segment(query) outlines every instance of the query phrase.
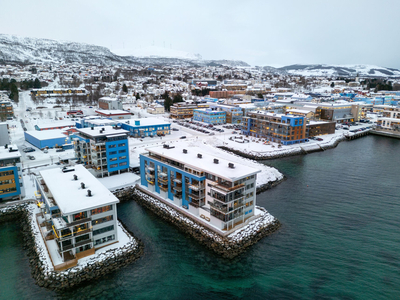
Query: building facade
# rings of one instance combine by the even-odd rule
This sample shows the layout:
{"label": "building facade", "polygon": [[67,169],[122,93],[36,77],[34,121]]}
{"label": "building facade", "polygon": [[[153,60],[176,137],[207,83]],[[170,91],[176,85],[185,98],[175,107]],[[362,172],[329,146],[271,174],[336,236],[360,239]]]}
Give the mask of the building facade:
{"label": "building facade", "polygon": [[195,109],[193,112],[193,120],[210,124],[225,124],[226,122],[226,112],[220,110],[208,108],[209,109]]}
{"label": "building facade", "polygon": [[105,126],[101,128],[97,127],[85,128],[77,129],[77,133],[71,136],[74,144],[75,156],[78,162],[80,162],[92,169],[93,174],[98,177],[110,176],[114,174],[120,174],[120,173],[129,171],[129,156],[128,131],[122,129],[118,126]]}
{"label": "building facade", "polygon": [[123,108],[122,101],[116,98],[107,97],[103,97],[98,100],[99,106],[100,109],[109,110],[123,110]]}
{"label": "building facade", "polygon": [[6,200],[17,199],[25,196],[25,191],[22,176],[22,172],[21,155],[16,145],[6,145],[1,147],[0,148],[0,200]]}
{"label": "building facade", "polygon": [[0,102],[0,119],[3,121],[14,117],[14,113],[13,108],[11,101],[7,100],[3,100],[1,101]]}
{"label": "building facade", "polygon": [[141,185],[151,192],[167,201],[172,207],[176,206],[187,210],[201,222],[208,222],[220,230],[229,230],[244,222],[255,214],[256,194],[256,177],[259,170],[250,167],[225,160],[206,153],[200,148],[195,147],[186,149],[166,145],[147,149],[148,153],[140,154]]}
{"label": "building facade", "polygon": [[[96,249],[109,245],[118,241],[117,222],[117,211],[116,204],[120,201],[87,170],[81,164],[71,168],[65,167],[61,169],[57,168],[40,171],[36,179],[36,197],[42,213],[37,219],[47,243],[56,245],[57,252],[51,254],[53,264],[57,265],[57,257],[61,260],[60,268],[65,268],[76,265],[77,261],[81,258],[94,254]],[[65,266],[65,262],[72,262],[72,264]]]}
{"label": "building facade", "polygon": [[306,121],[304,117],[300,116],[276,114],[264,111],[251,111],[243,118],[242,125],[242,133],[246,135],[267,139],[269,141],[280,143],[284,145],[288,145],[305,142],[306,140]]}
{"label": "building facade", "polygon": [[142,138],[150,136],[154,137],[155,136],[163,136],[171,133],[170,128],[171,124],[166,122],[159,118],[144,118],[142,119],[133,119],[125,121],[120,122],[119,125],[124,129],[128,131],[129,136],[138,138]]}
{"label": "building facade", "polygon": [[170,108],[170,117],[173,119],[183,119],[192,118],[193,116],[193,110],[196,109],[197,109],[197,105],[193,104],[189,104],[182,102],[181,102],[173,104]]}

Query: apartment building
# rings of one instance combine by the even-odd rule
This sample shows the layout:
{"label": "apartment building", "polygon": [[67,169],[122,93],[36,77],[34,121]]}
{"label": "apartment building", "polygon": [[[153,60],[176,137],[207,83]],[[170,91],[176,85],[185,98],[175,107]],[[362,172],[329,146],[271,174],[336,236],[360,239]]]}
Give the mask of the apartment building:
{"label": "apartment building", "polygon": [[128,131],[118,126],[105,126],[103,127],[78,128],[76,133],[71,136],[74,144],[75,156],[77,160],[92,169],[93,174],[98,177],[110,176],[114,174],[119,174],[129,170],[129,156]]}
{"label": "apartment building", "polygon": [[193,112],[193,119],[196,121],[204,122],[210,124],[225,124],[226,122],[226,113],[225,111],[217,110],[216,108],[212,109],[211,108],[207,108],[205,109],[194,109]]}
{"label": "apartment building", "polygon": [[0,103],[0,119],[4,121],[8,119],[12,119],[14,117],[14,113],[13,108],[11,101],[7,100],[1,100]]}
{"label": "apartment building", "polygon": [[394,130],[399,131],[400,129],[400,107],[398,106],[381,105],[376,109],[380,109],[382,117],[378,117],[377,122],[377,129]]}
{"label": "apartment building", "polygon": [[99,106],[100,109],[107,110],[123,110],[123,107],[122,102],[120,99],[108,97],[103,97],[98,100]]}
{"label": "apartment building", "polygon": [[140,155],[141,185],[150,192],[166,200],[167,205],[182,208],[201,222],[210,224],[218,230],[229,230],[244,222],[255,215],[256,195],[256,177],[260,170],[226,160],[207,153],[200,148],[192,147],[185,149],[181,147],[174,147],[166,145],[162,147],[146,148],[148,152]]}
{"label": "apartment building", "polygon": [[193,116],[193,110],[198,108],[196,104],[190,104],[183,102],[179,102],[174,104],[170,107],[170,117],[174,119],[181,119],[192,118]]}
{"label": "apartment building", "polygon": [[119,122],[119,125],[124,129],[128,131],[129,136],[138,138],[142,138],[150,136],[152,137],[157,136],[163,136],[171,133],[170,128],[171,124],[165,121],[160,118],[144,118],[142,119],[133,119]]}
{"label": "apartment building", "polygon": [[246,135],[262,138],[264,138],[270,141],[280,143],[284,145],[289,145],[297,143],[305,142],[306,138],[306,121],[303,116],[289,115],[277,114],[265,111],[249,111],[246,116],[242,118],[242,133]]}
{"label": "apartment building", "polygon": [[22,176],[22,172],[21,155],[16,145],[6,145],[1,147],[0,148],[0,200],[6,200],[17,199],[25,196],[25,191]]}
{"label": "apartment building", "polygon": [[362,106],[357,104],[345,103],[346,104],[336,103],[321,103],[316,110],[315,115],[320,117],[323,120],[334,121],[337,123],[356,122],[360,120],[362,115]]}
{"label": "apartment building", "polygon": [[235,124],[240,124],[242,120],[243,114],[242,108],[236,105],[218,104],[210,104],[210,108],[213,108],[226,112],[226,123]]}
{"label": "apartment building", "polygon": [[46,245],[56,270],[64,269],[75,266],[79,259],[94,254],[97,249],[118,242],[117,225],[117,211],[116,204],[120,201],[87,170],[81,164],[76,166],[51,169],[40,171],[36,179],[36,196],[42,212],[37,217]]}

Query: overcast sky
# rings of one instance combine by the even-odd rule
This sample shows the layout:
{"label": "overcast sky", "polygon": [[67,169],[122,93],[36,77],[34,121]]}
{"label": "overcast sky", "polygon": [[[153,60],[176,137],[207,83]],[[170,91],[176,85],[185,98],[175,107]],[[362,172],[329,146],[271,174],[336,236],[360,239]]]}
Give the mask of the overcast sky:
{"label": "overcast sky", "polygon": [[245,1],[229,0],[185,0],[149,0],[145,1],[129,0],[97,1],[85,0],[25,0],[3,1],[0,6],[0,32],[27,37],[35,37],[82,42],[104,46],[111,49],[146,47],[152,45],[200,54],[205,59],[229,59],[242,60],[252,65],[264,65],[281,66],[299,63],[304,64],[314,63],[335,64],[370,64],[387,67],[400,68],[399,50],[400,46],[400,0],[249,0]]}

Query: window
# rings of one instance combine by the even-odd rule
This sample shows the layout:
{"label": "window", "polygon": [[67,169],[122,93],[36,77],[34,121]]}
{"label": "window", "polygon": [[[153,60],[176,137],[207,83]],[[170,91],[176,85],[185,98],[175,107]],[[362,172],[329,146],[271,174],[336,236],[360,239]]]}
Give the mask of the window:
{"label": "window", "polygon": [[120,165],[118,166],[126,166],[127,164],[127,162],[123,162],[118,164]]}
{"label": "window", "polygon": [[112,208],[113,210],[112,205],[107,205],[109,206],[106,206],[94,209],[91,210],[91,215],[93,215],[101,213],[112,210]]}
{"label": "window", "polygon": [[108,153],[110,154],[108,155],[113,155],[117,154],[117,151],[113,151]]}
{"label": "window", "polygon": [[117,157],[113,157],[115,158],[110,158],[109,161],[116,161],[117,159]]}
{"label": "window", "polygon": [[120,150],[117,152],[121,154],[122,153],[126,153],[126,150]]}
{"label": "window", "polygon": [[92,220],[92,226],[101,224],[105,222],[107,222],[113,220],[113,215],[109,215],[111,216],[106,216],[106,217],[94,220]]}
{"label": "window", "polygon": [[118,144],[118,147],[123,147],[127,144],[124,143],[120,143],[122,144]]}
{"label": "window", "polygon": [[104,243],[108,241],[111,241],[115,239],[115,235],[109,235],[111,236],[104,237],[100,239],[96,240],[95,241],[95,245],[99,245]]}
{"label": "window", "polygon": [[126,156],[122,156],[118,158],[121,160],[126,159]]}
{"label": "window", "polygon": [[110,165],[110,168],[115,168],[119,165],[117,164],[114,164]]}
{"label": "window", "polygon": [[108,148],[115,148],[116,146],[116,144],[112,144],[114,145],[108,145]]}
{"label": "window", "polygon": [[76,237],[75,241],[77,242],[75,243],[79,243],[81,241],[88,240],[90,239],[89,234],[85,234],[87,235],[81,235],[83,236]]}
{"label": "window", "polygon": [[93,231],[93,235],[96,235],[104,233],[110,231],[114,230],[114,225],[110,225],[112,226],[109,226],[99,229]]}

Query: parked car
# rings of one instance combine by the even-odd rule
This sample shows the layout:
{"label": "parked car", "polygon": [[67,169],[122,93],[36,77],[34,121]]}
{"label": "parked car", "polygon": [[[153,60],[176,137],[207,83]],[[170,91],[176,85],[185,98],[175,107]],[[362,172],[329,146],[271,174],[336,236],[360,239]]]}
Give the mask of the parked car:
{"label": "parked car", "polygon": [[177,128],[172,128],[173,131],[179,131],[179,129]]}
{"label": "parked car", "polygon": [[30,152],[34,152],[35,150],[35,149],[31,147],[27,147],[23,149],[23,152],[27,153]]}
{"label": "parked car", "polygon": [[181,136],[180,139],[185,139],[187,137],[185,136]]}
{"label": "parked car", "polygon": [[28,158],[31,160],[35,160],[35,157],[32,155],[28,155]]}
{"label": "parked car", "polygon": [[58,152],[64,152],[65,150],[61,148],[59,148],[55,151]]}

